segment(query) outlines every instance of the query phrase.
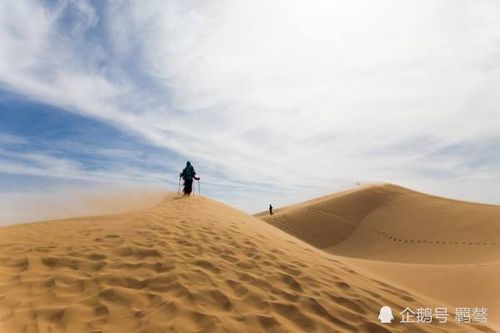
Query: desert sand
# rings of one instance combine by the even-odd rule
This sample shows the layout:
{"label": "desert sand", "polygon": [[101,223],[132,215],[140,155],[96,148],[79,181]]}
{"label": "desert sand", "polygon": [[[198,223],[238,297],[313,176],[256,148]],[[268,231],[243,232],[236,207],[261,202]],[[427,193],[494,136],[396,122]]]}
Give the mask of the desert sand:
{"label": "desert sand", "polygon": [[365,186],[275,210],[273,217],[264,212],[256,215],[269,223],[310,244],[329,253],[342,256],[349,264],[364,271],[364,275],[374,274],[387,280],[391,285],[422,294],[450,308],[463,307],[488,307],[488,323],[497,329],[500,325],[500,219],[500,206],[486,205],[447,199],[417,192],[390,184],[379,184]]}
{"label": "desert sand", "polygon": [[254,217],[204,197],[180,198],[170,195],[153,208],[126,214],[68,219],[9,226],[0,228],[0,332],[219,332],[473,332],[494,332],[484,325],[449,323],[445,326],[392,323],[379,324],[377,318],[380,307],[387,304],[399,312],[406,306],[417,308],[423,304],[431,306],[439,305],[419,293],[398,288],[371,273],[367,273],[341,258],[316,248]]}

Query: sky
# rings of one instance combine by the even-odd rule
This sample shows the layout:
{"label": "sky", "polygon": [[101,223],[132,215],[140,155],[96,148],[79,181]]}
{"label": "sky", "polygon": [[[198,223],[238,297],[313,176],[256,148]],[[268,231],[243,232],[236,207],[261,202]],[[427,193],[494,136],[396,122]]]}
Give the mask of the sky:
{"label": "sky", "polygon": [[27,220],[24,203],[43,200],[58,202],[78,192],[161,190],[178,191],[178,174],[189,159],[201,177],[201,193],[250,213],[312,198],[364,183],[391,182],[421,191],[464,200],[496,204],[500,203],[500,5],[498,1],[406,0],[284,1],[195,0],[99,1],[0,0],[0,222]]}

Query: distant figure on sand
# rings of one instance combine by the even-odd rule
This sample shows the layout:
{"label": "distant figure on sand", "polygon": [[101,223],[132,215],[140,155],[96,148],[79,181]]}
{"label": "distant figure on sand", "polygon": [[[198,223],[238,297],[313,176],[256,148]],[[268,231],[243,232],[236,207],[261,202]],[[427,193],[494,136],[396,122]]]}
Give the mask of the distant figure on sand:
{"label": "distant figure on sand", "polygon": [[190,161],[187,161],[186,166],[180,174],[180,176],[184,181],[183,186],[183,190],[184,196],[188,196],[192,193],[192,189],[193,179],[199,180],[201,178],[197,177],[196,178],[196,173],[193,166],[191,165]]}
{"label": "distant figure on sand", "polygon": [[270,203],[269,207],[269,211],[270,215],[273,215],[273,207]]}

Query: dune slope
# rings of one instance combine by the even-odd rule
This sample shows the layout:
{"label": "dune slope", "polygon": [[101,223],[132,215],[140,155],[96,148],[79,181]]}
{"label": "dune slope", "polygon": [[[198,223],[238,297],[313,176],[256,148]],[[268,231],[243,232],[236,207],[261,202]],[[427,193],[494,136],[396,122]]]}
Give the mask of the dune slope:
{"label": "dune slope", "polygon": [[487,263],[473,264],[407,264],[361,259],[356,259],[351,257],[346,260],[353,266],[375,274],[378,278],[383,277],[387,282],[407,290],[416,291],[436,300],[444,306],[453,309],[457,307],[483,307],[488,309],[488,324],[496,329],[496,333],[500,331],[500,279],[500,261]]}
{"label": "dune slope", "polygon": [[384,278],[394,285],[426,295],[451,308],[473,306],[488,307],[489,314],[488,321],[500,329],[500,236],[500,206],[486,205],[459,201],[428,195],[390,184],[381,184],[362,187],[279,209],[272,217],[265,213],[256,214],[263,220],[319,248],[336,255],[341,255],[353,266]]}
{"label": "dune slope", "polygon": [[317,247],[339,255],[394,262],[413,263],[473,263],[497,261],[500,257],[500,206],[486,205],[459,201],[428,195],[390,184],[363,187],[280,209],[272,216],[262,213],[256,215],[271,224]]}
{"label": "dune slope", "polygon": [[0,332],[275,332],[470,332],[489,331],[486,326],[448,324],[444,326],[401,324],[382,325],[376,321],[381,305],[389,305],[399,312],[405,307],[434,306],[419,295],[393,287],[377,278],[364,276],[347,264],[257,219],[219,203],[201,197],[177,199],[170,197],[152,209],[142,212],[111,216],[79,218],[4,227],[0,229]]}

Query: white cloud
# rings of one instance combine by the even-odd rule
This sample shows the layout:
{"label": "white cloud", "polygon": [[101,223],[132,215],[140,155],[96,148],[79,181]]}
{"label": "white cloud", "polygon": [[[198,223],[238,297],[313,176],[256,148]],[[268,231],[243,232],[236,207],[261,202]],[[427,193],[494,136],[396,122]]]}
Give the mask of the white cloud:
{"label": "white cloud", "polygon": [[[100,184],[118,184],[127,185],[140,184],[152,186],[158,186],[163,183],[168,183],[173,184],[174,180],[168,180],[166,174],[150,171],[143,167],[138,166],[134,167],[125,165],[121,165],[115,166],[113,170],[107,169],[105,164],[96,170],[91,170],[86,167],[83,162],[79,162],[68,157],[58,157],[45,153],[41,153],[17,151],[11,151],[0,148],[0,173],[48,178],[82,181],[89,183]],[[117,153],[116,151],[104,150],[96,148],[96,154],[101,154],[105,151],[108,155]],[[127,161],[133,161],[135,158],[128,156]],[[144,174],[145,170],[148,173],[146,178]]]}
{"label": "white cloud", "polygon": [[0,144],[5,145],[9,145],[24,144],[28,143],[28,141],[18,136],[16,136],[4,133],[0,133]]}
{"label": "white cloud", "polygon": [[[313,4],[306,1],[193,1],[112,2],[102,11],[93,10],[90,2],[63,2],[54,7],[45,7],[38,1],[0,3],[0,80],[4,86],[33,98],[107,121],[142,135],[152,143],[192,157],[208,172],[221,171],[229,181],[261,182],[300,189],[277,200],[282,202],[307,198],[321,192],[328,192],[360,180],[387,180],[446,194],[448,184],[451,194],[470,199],[485,197],[480,187],[497,179],[490,173],[460,190],[454,185],[458,179],[472,179],[485,169],[456,168],[467,156],[448,156],[446,162],[431,153],[449,145],[472,141],[491,140],[498,132],[500,100],[496,94],[500,87],[499,58],[500,24],[498,3],[494,1],[465,1],[458,4],[451,1],[320,1]],[[73,13],[69,28],[60,22],[69,12]],[[436,180],[433,175],[454,175],[452,180]],[[487,192],[492,200],[500,200],[500,191]],[[406,142],[402,150],[390,151],[398,142]],[[423,148],[419,139],[428,142]]]}

